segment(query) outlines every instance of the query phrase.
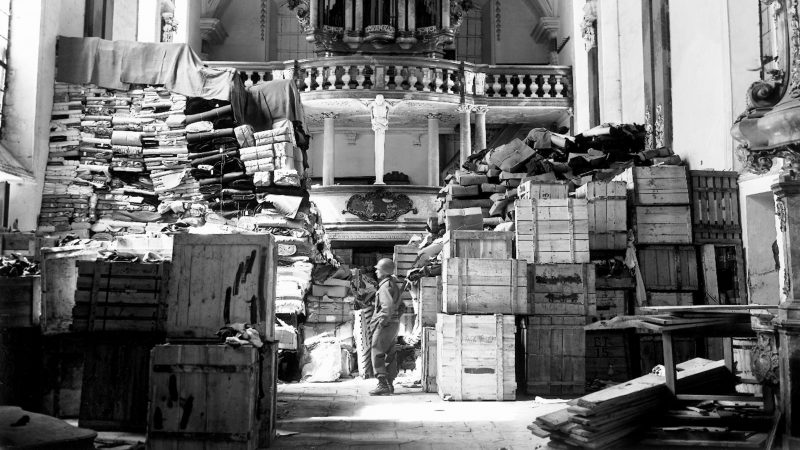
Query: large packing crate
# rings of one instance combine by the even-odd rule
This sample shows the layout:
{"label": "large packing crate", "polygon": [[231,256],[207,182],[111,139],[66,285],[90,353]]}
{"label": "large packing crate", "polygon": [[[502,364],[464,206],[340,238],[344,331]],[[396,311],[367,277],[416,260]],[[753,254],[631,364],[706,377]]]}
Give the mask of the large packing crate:
{"label": "large packing crate", "polygon": [[699,288],[697,257],[695,248],[691,246],[642,246],[637,248],[637,259],[646,290],[675,291],[693,291]]}
{"label": "large packing crate", "polygon": [[340,323],[352,320],[353,306],[352,300],[349,302],[339,298],[333,299],[326,296],[320,297],[309,296],[306,300],[306,322],[311,323],[323,323],[327,322],[334,323]]}
{"label": "large packing crate", "polygon": [[581,186],[576,192],[577,198],[585,198],[587,202],[589,237],[589,250],[624,250],[627,245],[627,202],[626,183],[619,181],[602,182],[596,181]]}
{"label": "large packing crate", "polygon": [[527,268],[530,314],[539,315],[574,315],[585,316],[589,311],[589,306],[595,304],[595,268],[593,264],[528,264]]}
{"label": "large packing crate", "polygon": [[683,166],[671,166],[663,165],[648,167],[632,167],[616,177],[612,180],[626,182],[629,197],[634,205],[688,205],[690,201],[687,172],[687,168]]}
{"label": "large packing crate", "polygon": [[263,339],[273,339],[276,278],[277,251],[274,239],[269,235],[209,235],[181,234],[175,236],[172,267],[169,283],[168,308],[166,330],[169,341],[188,340],[217,340],[216,332],[228,323],[249,323],[258,331]]}
{"label": "large packing crate", "polygon": [[638,206],[634,208],[632,221],[635,231],[637,244],[692,244],[692,227],[690,213],[690,206]]}
{"label": "large packing crate", "polygon": [[2,293],[0,301],[0,328],[14,328],[39,327],[41,311],[41,276],[30,276],[28,277],[0,277],[0,289]]}
{"label": "large packing crate", "polygon": [[394,254],[393,259],[396,266],[395,275],[406,277],[408,273],[413,268],[418,256],[419,247],[415,245],[394,245]]}
{"label": "large packing crate", "polygon": [[531,316],[527,318],[526,373],[526,390],[528,394],[553,396],[582,395],[585,389],[585,317],[577,316]]}
{"label": "large packing crate", "polygon": [[275,344],[266,344],[261,350],[251,346],[235,348],[225,345],[164,345],[155,347],[152,353],[150,371],[150,406],[148,414],[148,448],[155,450],[184,448],[213,450],[218,448],[250,450],[270,446],[275,434],[277,391],[277,353]]}
{"label": "large packing crate", "polygon": [[527,296],[527,262],[513,259],[491,259],[451,258],[443,260],[442,269],[442,312],[449,314],[530,314]]}
{"label": "large packing crate", "polygon": [[151,264],[122,262],[88,261],[77,261],[78,277],[75,295],[75,306],[73,310],[73,331],[122,331],[163,332],[166,318],[166,296],[170,270],[170,262],[163,262]]}
{"label": "large packing crate", "polygon": [[453,257],[464,258],[507,259],[513,257],[513,250],[514,232],[484,231],[453,230],[449,231],[444,235],[442,254],[442,259],[455,258]]}
{"label": "large packing crate", "polygon": [[638,346],[634,329],[626,329],[592,330],[586,330],[586,381],[596,380],[594,379],[624,382],[639,376],[638,357]]}
{"label": "large packing crate", "polygon": [[422,335],[422,362],[421,379],[423,392],[438,393],[437,376],[437,362],[436,327],[424,327]]}
{"label": "large packing crate", "polygon": [[741,243],[742,229],[739,208],[738,172],[732,171],[704,171],[690,170],[694,239],[694,243],[723,243],[736,244]]}
{"label": "large packing crate", "polygon": [[569,188],[566,183],[546,182],[538,182],[529,180],[527,181],[522,181],[518,187],[518,197],[521,199],[567,199],[569,194]]}
{"label": "large packing crate", "polygon": [[521,199],[515,202],[516,257],[532,263],[548,264],[561,263],[586,263],[590,261],[589,247],[587,203],[585,199],[565,199],[545,200]]}
{"label": "large packing crate", "polygon": [[78,275],[77,261],[93,261],[97,259],[98,253],[96,249],[74,250],[66,250],[58,248],[42,250],[42,304],[41,327],[44,334],[57,334],[70,332],[73,320],[72,316],[74,307]]}
{"label": "large packing crate", "polygon": [[620,315],[626,315],[630,291],[626,290],[596,290],[596,301],[593,310],[591,314],[599,320],[607,320]]}
{"label": "large packing crate", "polygon": [[0,255],[7,255],[16,254],[27,257],[38,259],[39,251],[38,245],[40,242],[34,233],[10,232],[5,233],[0,233]]}
{"label": "large packing crate", "polygon": [[416,299],[413,304],[416,308],[415,313],[419,316],[422,327],[435,326],[437,314],[442,311],[442,278],[438,276],[436,277],[421,277],[415,293]]}
{"label": "large packing crate", "polygon": [[516,400],[515,348],[515,330],[514,315],[453,315],[439,314],[437,318],[436,335],[437,382],[439,395],[443,398],[459,401],[468,400]]}
{"label": "large packing crate", "polygon": [[79,419],[79,426],[99,430],[118,430],[145,431],[147,422],[147,407],[150,351],[159,343],[163,343],[163,339],[149,333],[126,333],[106,333],[98,336],[94,342],[88,342],[84,359]]}

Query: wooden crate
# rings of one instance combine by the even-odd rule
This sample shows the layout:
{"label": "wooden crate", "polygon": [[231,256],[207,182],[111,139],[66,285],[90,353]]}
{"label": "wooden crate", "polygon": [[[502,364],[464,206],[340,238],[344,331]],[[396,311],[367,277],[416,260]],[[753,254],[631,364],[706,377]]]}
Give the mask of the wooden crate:
{"label": "wooden crate", "polygon": [[442,268],[442,311],[449,314],[528,314],[526,261],[510,259],[491,259],[451,258],[443,261]]}
{"label": "wooden crate", "polygon": [[336,256],[340,259],[342,264],[349,265],[353,265],[353,249],[351,248],[349,249],[334,249],[333,251]]}
{"label": "wooden crate", "polygon": [[478,231],[483,229],[483,222],[484,212],[481,207],[469,207],[467,208],[458,208],[444,209],[439,221],[446,224],[446,229],[451,230],[474,230]]}
{"label": "wooden crate", "polygon": [[693,291],[699,288],[697,257],[695,248],[691,246],[648,246],[637,248],[637,258],[645,288],[649,290],[674,291]]}
{"label": "wooden crate", "polygon": [[424,327],[422,335],[422,364],[421,377],[423,392],[438,393],[437,376],[437,362],[436,327]]}
{"label": "wooden crate", "polygon": [[517,189],[519,199],[567,199],[569,194],[569,186],[565,183],[555,183],[537,182],[529,180],[521,182]]}
{"label": "wooden crate", "polygon": [[422,327],[435,326],[437,314],[442,311],[442,277],[421,277],[414,294],[417,300],[414,303],[416,308],[415,312],[420,318]]}
{"label": "wooden crate", "polygon": [[93,261],[97,259],[98,254],[96,249],[84,250],[66,250],[55,248],[42,252],[42,305],[41,326],[43,333],[48,334],[70,333],[73,319],[72,315],[75,304],[75,297],[78,275],[77,261]]}
{"label": "wooden crate", "polygon": [[732,171],[708,171],[690,170],[693,219],[694,241],[698,243],[729,243],[734,244],[741,243],[742,229],[739,208],[738,172]]}
{"label": "wooden crate", "polygon": [[277,251],[274,239],[269,235],[207,235],[181,234],[175,236],[172,267],[169,283],[168,310],[166,329],[168,338],[173,342],[180,340],[216,340],[216,332],[228,323],[248,323],[257,329],[263,339],[272,339],[273,334],[276,276]]}
{"label": "wooden crate", "polygon": [[235,348],[225,345],[169,345],[157,346],[152,353],[150,371],[150,406],[148,420],[148,447],[154,450],[182,448],[203,449],[235,449],[252,450],[262,447],[269,447],[275,435],[277,366],[275,345],[267,344],[261,351],[251,346]]}
{"label": "wooden crate", "polygon": [[560,396],[567,395],[582,395],[585,389],[585,338],[584,325],[574,325],[555,323],[547,317],[529,316],[527,326],[527,343],[526,348],[527,378],[526,393],[533,395]]}
{"label": "wooden crate", "polygon": [[615,329],[611,330],[586,330],[586,380],[590,381],[595,379],[619,382],[624,382],[639,376],[638,357],[638,346],[636,340],[635,329]]}
{"label": "wooden crate", "polygon": [[588,263],[590,259],[589,248],[587,203],[585,199],[527,200],[519,199],[515,203],[516,257],[532,263],[548,264],[563,263]]}
{"label": "wooden crate", "polygon": [[459,401],[468,400],[486,400],[507,401],[516,399],[515,361],[515,332],[514,315],[453,315],[439,314],[437,318],[436,335],[437,382],[439,395],[443,398]]}
{"label": "wooden crate", "polygon": [[395,275],[406,277],[411,269],[412,270],[417,259],[417,254],[420,249],[417,245],[394,245],[394,254],[393,259],[396,266]]}
{"label": "wooden crate", "polygon": [[6,255],[17,254],[28,257],[36,257],[39,253],[37,246],[39,242],[36,237],[35,233],[9,232],[5,233],[0,233],[0,255]]}
{"label": "wooden crate", "polygon": [[442,259],[453,258],[476,258],[499,259],[507,259],[513,257],[513,250],[514,232],[453,230],[455,231],[448,231],[444,236],[442,255]]}
{"label": "wooden crate", "polygon": [[611,181],[609,182],[590,182],[584,185],[578,190],[577,195],[586,197],[589,225],[589,250],[624,250],[627,245],[627,204],[626,183],[619,181]]}
{"label": "wooden crate", "polygon": [[686,205],[690,203],[687,168],[683,166],[665,166],[639,167],[631,167],[613,179],[613,181],[622,181],[626,182],[629,197],[634,205]]}
{"label": "wooden crate", "polygon": [[326,297],[319,297],[309,296],[306,300],[306,322],[311,323],[337,323],[346,322],[352,319],[353,305],[351,302],[346,302],[339,299],[333,299]]}
{"label": "wooden crate", "polygon": [[[647,294],[647,302],[646,306],[690,306],[695,304],[695,292],[670,292],[648,291]],[[637,315],[642,315],[657,314],[656,312],[644,311],[637,306],[634,312]]]}
{"label": "wooden crate", "polygon": [[0,277],[0,291],[2,295],[0,302],[0,328],[14,328],[39,327],[41,311],[41,276],[30,276],[28,277]]}
{"label": "wooden crate", "polygon": [[309,340],[326,332],[329,336],[337,338],[342,344],[353,346],[354,344],[354,320],[348,320],[348,321],[337,323],[307,323],[302,326],[304,343]]}
{"label": "wooden crate", "polygon": [[692,244],[692,227],[690,213],[690,206],[685,206],[638,206],[634,208],[632,219],[637,243],[642,244]]}
{"label": "wooden crate", "polygon": [[596,293],[596,302],[593,309],[593,316],[600,320],[607,320],[620,315],[626,315],[627,311],[627,307],[630,291],[624,290],[598,290]]}
{"label": "wooden crate", "polygon": [[102,431],[113,430],[145,431],[147,422],[147,399],[150,352],[155,345],[164,341],[150,334],[138,333],[107,333],[100,339],[88,344],[84,359],[79,420],[79,426]]}
{"label": "wooden crate", "polygon": [[703,279],[703,285],[705,290],[703,304],[747,304],[747,282],[742,244],[705,244],[700,247],[701,264]]}
{"label": "wooden crate", "polygon": [[78,332],[115,331],[124,331],[163,332],[166,318],[166,297],[171,263],[165,262],[152,264],[121,262],[87,261],[77,261],[78,277],[75,295],[75,306],[73,310],[73,330]]}
{"label": "wooden crate", "polygon": [[573,315],[586,316],[589,312],[589,306],[595,303],[595,272],[593,264],[527,264],[527,270],[530,314],[537,315]]}

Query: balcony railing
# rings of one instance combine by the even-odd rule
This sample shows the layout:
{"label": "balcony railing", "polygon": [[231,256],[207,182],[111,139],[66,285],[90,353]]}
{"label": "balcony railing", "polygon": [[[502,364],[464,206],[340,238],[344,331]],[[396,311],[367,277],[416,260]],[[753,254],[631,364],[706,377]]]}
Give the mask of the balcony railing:
{"label": "balcony railing", "polygon": [[437,94],[464,95],[476,98],[505,99],[558,99],[571,100],[571,66],[531,65],[487,65],[420,57],[400,57],[344,56],[302,60],[257,63],[226,61],[206,61],[207,65],[213,67],[234,67],[240,71],[246,84],[256,84],[260,82],[279,79],[293,79],[302,93],[315,93],[330,91],[353,90],[413,92]]}

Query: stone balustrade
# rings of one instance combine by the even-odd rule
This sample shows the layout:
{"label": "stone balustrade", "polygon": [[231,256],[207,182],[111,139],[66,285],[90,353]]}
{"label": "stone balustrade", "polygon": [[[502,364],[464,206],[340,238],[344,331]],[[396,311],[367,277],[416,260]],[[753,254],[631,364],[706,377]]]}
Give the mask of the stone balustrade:
{"label": "stone balustrade", "polygon": [[388,91],[410,91],[420,93],[462,95],[478,98],[497,99],[561,99],[571,102],[571,66],[531,65],[487,65],[447,60],[419,57],[342,56],[280,62],[253,63],[228,61],[207,61],[209,67],[234,67],[242,73],[246,84],[256,84],[260,82],[279,79],[293,79],[301,92],[310,93],[345,90]]}

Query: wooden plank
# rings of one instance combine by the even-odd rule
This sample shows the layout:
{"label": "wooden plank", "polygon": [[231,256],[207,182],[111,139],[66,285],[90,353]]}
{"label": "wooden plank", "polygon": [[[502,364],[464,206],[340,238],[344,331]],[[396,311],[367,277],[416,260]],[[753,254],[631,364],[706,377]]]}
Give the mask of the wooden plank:
{"label": "wooden plank", "polygon": [[248,323],[258,330],[263,339],[271,339],[273,335],[277,249],[274,239],[269,235],[183,235],[175,235],[172,268],[169,284],[167,334],[172,341],[183,339],[215,339],[215,333],[227,323]]}
{"label": "wooden plank", "polygon": [[705,303],[720,304],[720,299],[717,274],[716,253],[714,245],[705,244],[701,246],[701,253],[702,269],[705,292]]}
{"label": "wooden plank", "polygon": [[435,327],[426,327],[423,329],[422,346],[422,386],[424,392],[438,392],[437,380],[436,335],[436,331]]}

